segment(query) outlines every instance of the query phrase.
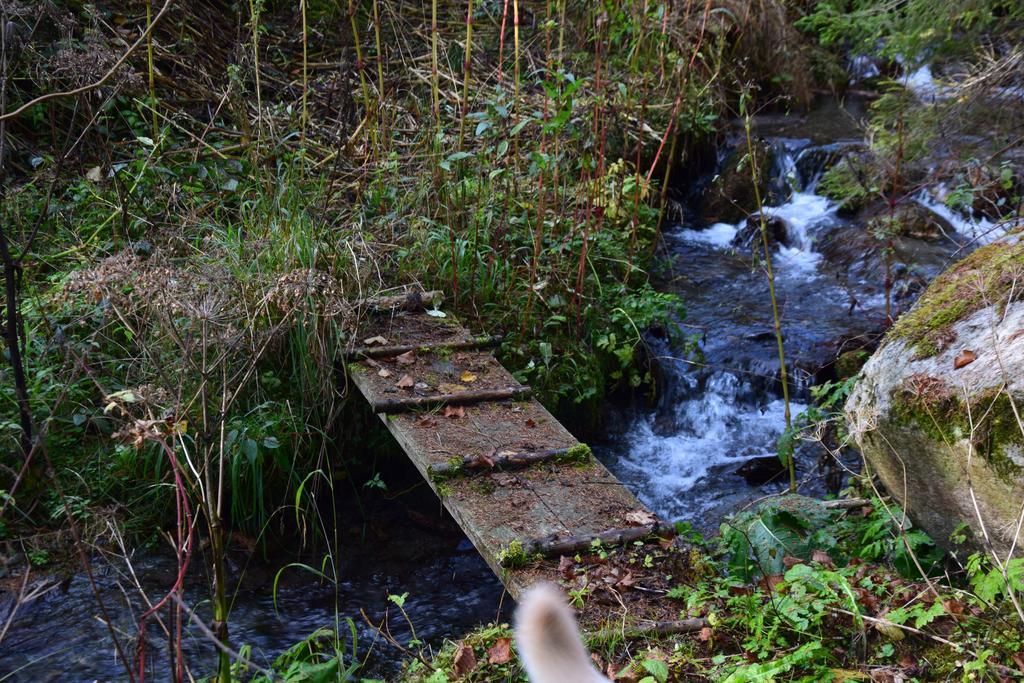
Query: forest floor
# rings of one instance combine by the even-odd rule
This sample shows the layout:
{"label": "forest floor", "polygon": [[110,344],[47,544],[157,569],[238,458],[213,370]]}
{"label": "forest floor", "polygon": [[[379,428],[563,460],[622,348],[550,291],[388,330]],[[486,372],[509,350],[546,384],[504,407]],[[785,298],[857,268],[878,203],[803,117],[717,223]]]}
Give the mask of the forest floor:
{"label": "forest floor", "polygon": [[[366,300],[409,286],[445,290],[447,307],[472,329],[503,335],[498,358],[575,432],[597,429],[615,397],[654,395],[659,377],[643,335],[655,328],[691,353],[683,300],[652,285],[663,224],[714,168],[727,125],[763,114],[801,110],[817,92],[842,93],[854,56],[875,68],[864,151],[832,167],[828,192],[851,207],[891,200],[926,182],[948,187],[947,202],[998,218],[1018,211],[1022,179],[1019,105],[980,94],[1019,86],[1021,11],[992,0],[939,19],[920,7],[839,13],[825,2],[588,3],[546,2],[173,2],[0,2],[0,249],[5,287],[0,543],[12,611],[32,601],[25,570],[90,572],[92,557],[169,544],[178,564],[161,608],[182,624],[183,582],[192,557],[203,564],[211,637],[231,643],[229,555],[239,546],[287,548],[324,576],[336,563],[334,503],[384,496],[386,468],[373,416],[354,408],[336,366],[366,314]],[[736,517],[712,540],[684,526],[686,570],[651,583],[669,613],[709,623],[697,633],[639,640],[608,632],[591,643],[602,668],[620,680],[1014,680],[1024,669],[1017,585],[982,561],[947,557],[867,481],[854,481],[848,494],[865,504],[825,509],[813,502],[771,503]],[[410,680],[521,680],[506,625],[492,625],[431,651],[413,636],[403,643]],[[232,652],[217,650],[217,679],[335,680],[359,676],[339,628],[301,642],[259,673]],[[652,558],[629,546],[594,548],[558,563],[573,602],[615,599],[612,567],[644,566]],[[911,62],[942,65],[962,87],[954,95],[923,100],[888,79]],[[746,217],[762,204],[755,143],[740,158],[728,199]],[[143,678],[145,641],[110,629],[126,679]],[[820,392],[819,420],[836,424],[843,382]],[[898,225],[876,221],[867,239],[884,254]],[[186,677],[180,638],[168,646],[177,676]]]}

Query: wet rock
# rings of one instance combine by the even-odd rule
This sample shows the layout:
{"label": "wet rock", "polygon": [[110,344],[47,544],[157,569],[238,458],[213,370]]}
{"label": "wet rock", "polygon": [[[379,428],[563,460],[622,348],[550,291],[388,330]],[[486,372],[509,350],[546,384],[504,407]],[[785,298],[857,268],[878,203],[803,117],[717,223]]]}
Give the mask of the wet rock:
{"label": "wet rock", "polygon": [[1009,167],[1002,169],[994,169],[988,166],[972,165],[966,170],[966,179],[971,188],[972,203],[971,207],[975,214],[993,220],[998,220],[1017,211],[1022,183]]}
{"label": "wet rock", "polygon": [[660,412],[655,418],[652,425],[652,430],[656,435],[663,436],[672,435],[678,431],[678,425],[674,415],[670,412]]}
{"label": "wet rock", "polygon": [[877,202],[865,211],[864,216],[868,223],[869,229],[880,235],[891,234],[923,240],[934,241],[949,239],[956,233],[954,227],[945,219],[917,202],[903,202],[891,208],[885,202]]}
{"label": "wet rock", "polygon": [[806,148],[801,152],[796,161],[796,168],[801,187],[806,187],[814,183],[825,173],[846,157],[856,153],[863,152],[865,148],[864,143],[859,141],[840,141],[834,143]]}
{"label": "wet rock", "polygon": [[914,308],[897,322],[867,364],[846,405],[847,423],[872,471],[912,517],[937,543],[950,547],[952,533],[965,523],[970,531],[969,545],[981,549],[985,535],[995,552],[1005,555],[1013,543],[1024,544],[1024,532],[1018,531],[1019,506],[1024,498],[1024,435],[1014,409],[1024,402],[1024,303],[1015,297],[1011,302],[1012,285],[1024,267],[1024,242],[1019,234],[982,248],[958,263],[932,283]]}
{"label": "wet rock", "polygon": [[744,478],[750,485],[761,485],[773,481],[784,481],[789,473],[778,456],[774,455],[756,456],[745,462],[736,469],[735,473]]}
{"label": "wet rock", "polygon": [[[722,164],[722,168],[703,193],[700,203],[700,214],[703,224],[721,223],[737,223],[758,210],[757,193],[759,190],[763,204],[770,204],[770,186],[773,164],[773,153],[769,144],[759,139],[754,143],[750,154],[745,145],[741,145],[731,152]],[[752,175],[750,155],[754,158],[757,171],[756,180]]]}
{"label": "wet rock", "polygon": [[[732,241],[732,245],[746,248],[761,247],[762,243],[761,226],[761,213],[751,214],[739,229]],[[765,225],[770,249],[780,244],[789,245],[786,222],[780,217],[768,215],[765,219]]]}
{"label": "wet rock", "polygon": [[[875,293],[882,293],[887,275],[886,264],[886,240],[880,239],[863,223],[834,229],[823,236],[816,244],[826,263],[826,269],[832,271],[839,283],[851,291],[871,290]],[[910,302],[921,292],[927,283],[941,272],[959,246],[948,240],[926,240],[907,236],[892,237],[891,271],[893,300]]]}

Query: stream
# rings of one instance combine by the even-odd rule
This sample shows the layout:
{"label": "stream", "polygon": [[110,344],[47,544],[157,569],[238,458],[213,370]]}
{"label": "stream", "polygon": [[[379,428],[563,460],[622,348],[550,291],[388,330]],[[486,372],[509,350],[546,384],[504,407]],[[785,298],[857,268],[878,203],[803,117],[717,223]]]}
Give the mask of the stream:
{"label": "stream", "polygon": [[[784,489],[787,481],[777,473],[751,481],[736,470],[756,457],[771,463],[784,420],[770,302],[763,272],[752,267],[751,249],[731,245],[741,225],[701,223],[689,206],[680,223],[665,234],[661,288],[680,294],[687,308],[684,332],[697,338],[702,359],[683,358],[679,346],[652,334],[647,341],[660,362],[662,378],[657,406],[621,412],[595,452],[649,506],[667,519],[691,521],[700,531],[714,530],[725,515],[755,499]],[[370,657],[367,675],[393,678],[403,655],[384,643],[359,615],[362,608],[377,625],[388,613],[390,632],[402,643],[410,639],[409,629],[386,596],[409,593],[405,607],[419,638],[434,647],[480,623],[511,618],[507,601],[502,611],[502,587],[451,519],[438,517],[438,502],[423,484],[418,490],[366,515],[374,523],[341,541],[338,582],[321,581],[298,567],[283,572],[274,601],[275,574],[253,561],[236,593],[230,622],[232,643],[251,645],[253,661],[265,666],[286,647],[324,625],[349,634],[348,617],[357,633],[356,658]],[[795,416],[807,406],[810,385],[828,376],[828,365],[847,344],[861,345],[881,331],[885,303],[879,280],[860,276],[820,249],[820,244],[864,228],[839,214],[833,202],[815,192],[822,165],[816,161],[837,147],[860,141],[855,121],[864,111],[856,100],[844,108],[828,100],[806,115],[759,119],[757,132],[774,150],[773,181],[779,200],[765,212],[784,221],[786,238],[773,253]],[[100,681],[125,680],[86,576],[78,575],[20,609],[0,647],[0,681]],[[133,633],[142,602],[125,560],[96,561],[96,587],[119,633]],[[831,488],[852,463],[831,463],[820,446],[809,445],[797,450],[801,492],[819,496]],[[174,560],[154,549],[141,553],[131,562],[143,591],[153,599],[173,584]],[[920,279],[929,280],[961,251],[955,241],[944,245],[915,244]],[[956,215],[925,193],[917,201],[945,219],[964,240],[982,236],[988,227]],[[149,680],[167,680],[169,668],[165,634],[150,623]],[[197,629],[189,626],[185,640],[189,661],[208,672],[214,665],[213,649]],[[211,611],[200,591],[186,592],[186,603],[197,606],[197,616],[209,624]],[[233,572],[247,566],[244,553],[235,555]],[[409,464],[404,478],[414,484],[418,477]],[[198,574],[190,585],[206,585]]]}

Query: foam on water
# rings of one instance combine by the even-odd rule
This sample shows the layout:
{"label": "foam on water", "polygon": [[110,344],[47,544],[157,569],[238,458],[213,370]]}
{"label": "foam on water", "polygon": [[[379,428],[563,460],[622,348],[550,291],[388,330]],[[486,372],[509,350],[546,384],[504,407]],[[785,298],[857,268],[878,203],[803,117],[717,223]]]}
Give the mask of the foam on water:
{"label": "foam on water", "polygon": [[729,247],[738,230],[737,225],[725,223],[716,223],[702,230],[685,229],[677,232],[673,236],[685,241],[704,243],[723,248]]}
{"label": "foam on water", "polygon": [[[997,224],[986,218],[982,217],[977,218],[955,211],[926,191],[922,191],[913,198],[916,202],[945,220],[962,236],[977,244],[987,244],[997,239],[1005,233],[1012,224]],[[943,188],[939,187],[940,193]]]}
{"label": "foam on water", "polygon": [[[812,191],[799,191],[793,190],[788,200],[778,206],[765,206],[764,214],[780,218],[785,222],[789,245],[780,245],[776,252],[778,276],[805,278],[816,274],[821,257],[814,249],[814,231],[835,217],[835,204],[825,197],[816,194]],[[706,244],[719,248],[729,248],[742,223],[735,224],[717,223],[703,229],[684,229],[676,232],[673,237],[685,241]],[[796,162],[792,152],[802,146],[804,141],[795,141],[794,145],[778,157],[776,173],[792,188],[797,182]]]}
{"label": "foam on water", "polygon": [[[731,373],[717,372],[709,377],[702,393],[693,388],[688,394],[694,397],[680,401],[673,407],[674,429],[670,436],[656,433],[655,419],[651,417],[636,422],[627,437],[632,447],[616,466],[617,474],[626,479],[633,491],[640,491],[640,498],[660,515],[673,519],[700,511],[692,499],[679,495],[701,482],[715,467],[732,463],[737,465],[753,457],[770,454],[777,438],[785,428],[783,400],[753,401],[751,385]],[[801,404],[792,403],[791,410],[794,415],[806,408]],[[686,375],[676,378],[681,382],[686,381]]]}

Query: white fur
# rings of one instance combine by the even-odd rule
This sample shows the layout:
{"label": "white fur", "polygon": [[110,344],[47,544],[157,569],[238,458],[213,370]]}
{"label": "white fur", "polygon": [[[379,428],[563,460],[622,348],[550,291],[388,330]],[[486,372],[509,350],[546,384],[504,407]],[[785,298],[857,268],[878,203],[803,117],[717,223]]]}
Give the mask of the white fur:
{"label": "white fur", "polygon": [[600,675],[594,667],[580,637],[574,617],[561,591],[549,584],[540,584],[533,587],[523,596],[516,614],[515,634],[518,653],[532,683],[609,683],[608,679]]}

